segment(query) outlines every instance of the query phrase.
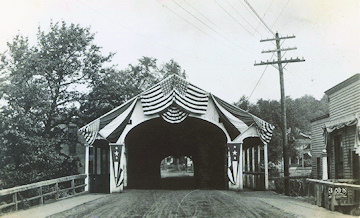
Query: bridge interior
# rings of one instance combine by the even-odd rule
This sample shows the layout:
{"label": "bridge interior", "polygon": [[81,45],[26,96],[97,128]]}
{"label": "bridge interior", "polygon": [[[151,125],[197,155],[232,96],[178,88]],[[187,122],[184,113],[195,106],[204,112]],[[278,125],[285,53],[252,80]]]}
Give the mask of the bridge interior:
{"label": "bridge interior", "polygon": [[[226,189],[228,185],[226,173],[227,162],[226,153],[226,137],[222,130],[213,124],[206,121],[189,117],[179,124],[172,124],[168,123],[161,118],[150,120],[143,123],[131,130],[127,135],[125,140],[128,163],[127,168],[128,184],[127,188],[138,189]],[[190,180],[186,178],[189,181],[181,181],[161,179],[160,168],[161,161],[168,156],[172,156],[176,157],[183,156],[188,156],[192,158],[194,166],[194,177]]]}

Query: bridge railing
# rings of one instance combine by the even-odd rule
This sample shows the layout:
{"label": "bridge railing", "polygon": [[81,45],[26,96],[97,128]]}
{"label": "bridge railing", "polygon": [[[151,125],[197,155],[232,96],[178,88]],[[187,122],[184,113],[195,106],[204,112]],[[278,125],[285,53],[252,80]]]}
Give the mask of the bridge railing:
{"label": "bridge railing", "polygon": [[360,202],[360,185],[352,184],[348,183],[354,183],[358,181],[352,179],[350,180],[325,180],[307,179],[308,182],[313,185],[312,193],[309,188],[308,199],[310,202],[311,196],[314,200],[314,203],[319,206],[325,207],[327,209],[334,211],[336,206],[341,207],[350,207],[350,208],[359,206]]}
{"label": "bridge railing", "polygon": [[55,179],[24,185],[2,190],[0,190],[0,212],[5,213],[14,210],[25,209],[35,205],[42,205],[49,202],[74,196],[84,193],[86,184],[85,180],[87,176],[84,174],[76,175],[63,177]]}

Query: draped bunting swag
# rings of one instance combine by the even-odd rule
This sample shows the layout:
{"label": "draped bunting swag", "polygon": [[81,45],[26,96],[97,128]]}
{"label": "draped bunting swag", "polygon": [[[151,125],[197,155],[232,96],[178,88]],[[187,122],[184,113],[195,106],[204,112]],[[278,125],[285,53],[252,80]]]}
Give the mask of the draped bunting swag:
{"label": "draped bunting swag", "polygon": [[158,115],[167,122],[172,123],[179,123],[186,119],[190,114],[205,115],[210,99],[214,102],[215,108],[219,116],[219,120],[223,125],[231,140],[232,141],[254,124],[261,140],[265,144],[269,143],[274,126],[247,112],[193,85],[176,75],[169,77],[143,93],[126,102],[120,106],[81,128],[79,130],[83,135],[88,145],[92,145],[96,139],[104,139],[112,143],[117,143],[117,142],[130,120],[139,99],[145,116],[152,115]]}

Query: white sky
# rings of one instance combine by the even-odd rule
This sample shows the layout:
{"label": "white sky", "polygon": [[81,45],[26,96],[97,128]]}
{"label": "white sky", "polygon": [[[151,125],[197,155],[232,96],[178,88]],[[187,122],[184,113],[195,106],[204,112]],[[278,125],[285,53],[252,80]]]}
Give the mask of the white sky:
{"label": "white sky", "polygon": [[[157,57],[159,65],[172,59],[178,62],[188,75],[188,81],[230,102],[235,102],[243,95],[249,96],[264,70],[266,66],[254,66],[255,61],[264,61],[270,58],[271,54],[261,54],[262,50],[274,49],[275,45],[270,42],[260,42],[260,39],[272,37],[270,33],[262,26],[242,0],[106,0],[74,0],[70,1],[62,0],[0,0],[0,53],[6,50],[6,42],[11,41],[17,33],[30,37],[31,42],[35,42],[35,37],[39,24],[43,30],[48,28],[51,20],[79,24],[83,27],[91,26],[91,31],[96,33],[95,43],[103,48],[103,53],[116,52],[113,62],[120,69],[126,68],[128,64],[136,64],[138,59],[144,56]],[[306,62],[288,64],[285,71],[285,85],[286,95],[296,98],[309,94],[320,100],[326,90],[357,73],[360,73],[360,12],[358,0],[248,0],[248,1],[273,31],[278,31],[280,35],[295,35],[296,39],[289,39],[284,42],[283,47],[298,47],[296,51],[288,51],[284,56],[288,58],[304,57]],[[254,102],[258,99],[280,99],[279,77],[277,69],[269,66],[249,101]],[[191,15],[180,7],[187,10]]]}

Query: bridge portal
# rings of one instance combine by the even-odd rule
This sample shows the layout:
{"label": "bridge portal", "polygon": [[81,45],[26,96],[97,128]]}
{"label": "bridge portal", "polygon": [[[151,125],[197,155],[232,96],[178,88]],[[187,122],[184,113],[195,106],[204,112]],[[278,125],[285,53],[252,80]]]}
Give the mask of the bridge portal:
{"label": "bridge portal", "polygon": [[208,122],[195,118],[189,118],[178,124],[171,124],[159,118],[147,121],[131,130],[127,135],[125,141],[128,161],[127,184],[129,188],[144,188],[149,189],[162,188],[160,172],[160,164],[163,159],[168,156],[173,156],[177,157],[184,156],[188,156],[192,158],[194,166],[194,189],[202,188],[209,189],[223,189],[227,188],[228,181],[226,180],[227,166],[227,162],[226,155],[227,151],[226,142],[226,136],[223,131],[216,126]]}
{"label": "bridge portal", "polygon": [[[177,76],[173,75],[167,78],[148,90],[142,93],[78,130],[83,133],[86,143],[86,163],[85,170],[90,179],[93,170],[90,165],[95,162],[99,163],[105,161],[108,165],[104,172],[108,172],[109,176],[104,176],[104,182],[109,184],[109,192],[120,192],[126,188],[136,188],[151,189],[162,188],[160,169],[160,163],[166,156],[190,156],[194,165],[194,180],[192,189],[241,189],[245,186],[256,188],[263,187],[268,188],[267,145],[271,139],[273,126],[257,117],[232,105]],[[96,160],[96,156],[91,156],[101,143],[101,148],[99,152],[105,152],[109,155],[100,155],[106,159]],[[87,182],[91,187],[99,183]]]}

